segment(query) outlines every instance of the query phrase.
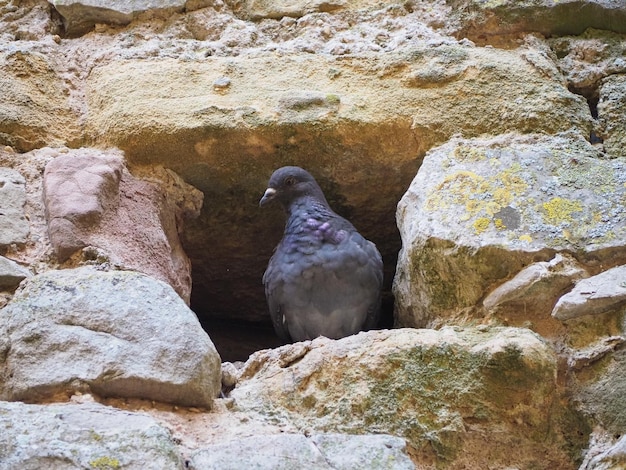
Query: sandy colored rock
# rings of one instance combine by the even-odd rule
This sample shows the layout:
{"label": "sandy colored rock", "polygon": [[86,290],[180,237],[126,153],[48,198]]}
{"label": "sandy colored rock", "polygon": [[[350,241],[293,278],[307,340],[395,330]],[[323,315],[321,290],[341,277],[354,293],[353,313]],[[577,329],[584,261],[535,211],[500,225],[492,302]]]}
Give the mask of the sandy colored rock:
{"label": "sandy colored rock", "polygon": [[599,91],[598,114],[601,123],[600,126],[602,128],[601,135],[604,139],[604,148],[610,157],[626,157],[626,75],[611,75],[602,81]]}
{"label": "sandy colored rock", "polygon": [[26,201],[25,179],[19,172],[9,168],[0,168],[0,249],[6,249],[7,246],[13,244],[23,244],[26,242],[30,229],[28,221],[25,216],[24,208]]}
{"label": "sandy colored rock", "polygon": [[88,267],[70,270],[52,271],[33,277],[2,311],[3,322],[0,326],[0,357],[6,358],[0,368],[0,397],[5,400],[35,402],[47,399],[67,397],[74,392],[91,391],[101,396],[135,397],[190,406],[210,407],[220,388],[220,359],[210,339],[202,329],[195,315],[168,285],[139,273],[121,271],[103,272]]}
{"label": "sandy colored rock", "polygon": [[1,464],[4,469],[12,468],[62,470],[97,469],[148,469],[153,470],[186,468],[169,432],[151,417],[96,404],[35,405],[0,402],[0,425],[4,431],[0,434],[0,446],[3,450]]}
{"label": "sandy colored rock", "polygon": [[74,112],[67,97],[68,91],[67,85],[53,68],[49,57],[41,53],[17,50],[0,50],[0,88],[3,92],[3,100],[0,106],[0,145],[10,145],[22,152],[45,146],[52,146],[75,142],[78,136],[78,116]]}
{"label": "sandy colored rock", "polygon": [[561,416],[562,411],[552,409],[556,395],[556,356],[549,346],[529,330],[510,328],[457,329],[445,328],[439,330],[419,330],[407,329],[372,331],[334,341],[323,338],[256,353],[247,362],[236,387],[231,393],[236,407],[275,423],[291,423],[308,432],[387,433],[405,437],[414,450],[417,466],[445,462],[448,468],[462,468],[470,462],[475,466],[530,466],[540,453],[544,461],[563,468],[574,468],[568,457],[546,437],[561,426],[547,418]]}
{"label": "sandy colored rock", "polygon": [[[621,201],[626,193],[626,163],[623,159],[605,160],[588,142],[576,135],[546,136],[531,135],[525,136],[508,135],[490,139],[455,139],[429,153],[409,189],[398,205],[397,217],[403,243],[394,284],[397,324],[407,326],[421,326],[460,321],[466,315],[480,318],[484,315],[480,308],[473,310],[490,291],[515,276],[530,263],[552,259],[554,251],[566,250],[576,254],[577,262],[592,274],[596,274],[598,259],[607,267],[623,263],[626,216]],[[553,292],[550,298],[530,299],[527,310],[519,310],[527,318],[549,319],[558,292]]]}

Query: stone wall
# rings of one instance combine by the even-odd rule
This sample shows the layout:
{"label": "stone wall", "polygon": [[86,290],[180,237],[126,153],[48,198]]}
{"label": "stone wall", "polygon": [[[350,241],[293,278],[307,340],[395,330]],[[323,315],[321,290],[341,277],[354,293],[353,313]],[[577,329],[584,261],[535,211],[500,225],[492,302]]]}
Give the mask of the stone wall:
{"label": "stone wall", "polygon": [[[363,450],[370,445],[378,457],[424,468],[608,468],[626,461],[624,449],[624,277],[626,229],[626,6],[610,0],[514,1],[443,0],[375,1],[164,0],[131,2],[0,0],[0,399],[36,404],[3,404],[12,427],[40,412],[37,403],[59,400],[44,428],[65,412],[71,429],[93,438],[79,416],[92,416],[99,428],[89,447],[75,448],[66,468],[135,468],[142,458],[119,451],[119,441],[150,433],[145,459],[209,469],[211,453],[273,446],[293,446],[309,468],[346,468],[373,457]],[[316,177],[333,208],[379,246],[385,265],[384,315],[380,327],[399,327],[335,341],[319,339],[254,354],[242,370],[224,363],[222,398],[217,398],[220,374],[215,343],[223,358],[244,358],[255,350],[279,345],[269,328],[261,277],[284,224],[279,209],[259,209],[258,201],[274,168],[285,165],[302,165]],[[157,421],[132,414],[128,436],[117,429],[125,408],[148,411]],[[330,439],[355,450],[355,461],[344,462],[326,446]],[[3,438],[14,464],[21,450],[15,433]],[[378,440],[349,440],[345,434],[393,434]],[[113,404],[113,417],[89,401]],[[266,460],[276,465],[295,457],[289,453]],[[34,452],[27,459],[47,465],[52,461]],[[267,436],[286,432],[284,441]]]}

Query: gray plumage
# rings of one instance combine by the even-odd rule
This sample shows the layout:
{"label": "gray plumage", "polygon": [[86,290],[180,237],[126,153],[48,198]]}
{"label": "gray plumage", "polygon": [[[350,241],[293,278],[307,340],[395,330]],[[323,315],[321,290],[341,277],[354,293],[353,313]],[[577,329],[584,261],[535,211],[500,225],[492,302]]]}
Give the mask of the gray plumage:
{"label": "gray plumage", "polygon": [[361,236],[350,222],[332,211],[315,179],[306,171],[298,167],[289,166],[276,170],[271,177],[266,191],[260,202],[261,207],[273,200],[280,201],[288,216],[283,237],[276,248],[263,277],[266,296],[274,328],[279,337],[285,341],[300,341],[321,336],[338,339],[376,326],[379,313],[383,272],[382,258],[375,245]]}

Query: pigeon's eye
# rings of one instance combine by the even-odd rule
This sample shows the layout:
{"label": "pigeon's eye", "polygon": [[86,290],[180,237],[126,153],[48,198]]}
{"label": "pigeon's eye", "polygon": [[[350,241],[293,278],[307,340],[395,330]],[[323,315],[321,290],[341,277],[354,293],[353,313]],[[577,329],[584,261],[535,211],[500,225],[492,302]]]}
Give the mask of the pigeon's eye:
{"label": "pigeon's eye", "polygon": [[289,187],[290,186],[292,186],[296,184],[296,180],[295,178],[290,176],[285,179],[285,185]]}

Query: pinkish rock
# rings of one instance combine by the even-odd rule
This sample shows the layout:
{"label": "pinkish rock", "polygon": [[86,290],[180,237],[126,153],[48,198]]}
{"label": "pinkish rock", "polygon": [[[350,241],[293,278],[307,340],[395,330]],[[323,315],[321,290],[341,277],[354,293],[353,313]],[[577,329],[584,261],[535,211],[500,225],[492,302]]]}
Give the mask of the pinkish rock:
{"label": "pinkish rock", "polygon": [[121,153],[117,151],[100,152],[96,150],[78,149],[56,158],[47,165],[44,175],[44,198],[50,241],[60,262],[65,262],[79,250],[88,247],[97,248],[84,251],[83,256],[93,261],[92,253],[97,252],[97,259],[144,273],[169,283],[188,304],[191,288],[191,265],[179,241],[179,232],[185,220],[198,216],[202,202],[202,193],[185,183],[173,172],[160,168],[150,169],[150,181],[134,178],[127,170]]}

